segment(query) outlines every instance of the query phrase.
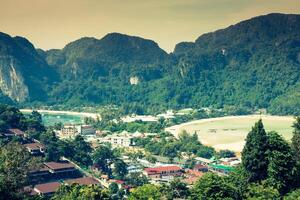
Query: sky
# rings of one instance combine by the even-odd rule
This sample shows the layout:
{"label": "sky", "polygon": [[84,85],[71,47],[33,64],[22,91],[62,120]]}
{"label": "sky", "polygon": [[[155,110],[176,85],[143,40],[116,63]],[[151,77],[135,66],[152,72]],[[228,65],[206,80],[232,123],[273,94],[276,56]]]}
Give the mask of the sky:
{"label": "sky", "polygon": [[300,0],[0,0],[0,32],[4,32],[14,36],[19,35],[27,38],[34,44],[36,48],[48,49],[57,48],[63,48],[67,43],[86,36],[90,37],[101,38],[107,34],[113,32],[118,32],[130,35],[134,35],[153,40],[158,43],[160,47],[169,52],[173,51],[176,44],[183,41],[194,41],[202,34],[220,29],[252,17],[275,12],[300,14]]}

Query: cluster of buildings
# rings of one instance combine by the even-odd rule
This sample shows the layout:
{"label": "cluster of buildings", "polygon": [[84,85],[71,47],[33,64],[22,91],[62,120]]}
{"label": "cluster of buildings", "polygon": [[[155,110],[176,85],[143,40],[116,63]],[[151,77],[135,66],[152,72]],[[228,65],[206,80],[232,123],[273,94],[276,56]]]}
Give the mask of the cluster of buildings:
{"label": "cluster of buildings", "polygon": [[93,135],[97,132],[96,131],[93,127],[94,126],[88,125],[64,125],[62,129],[60,131],[59,130],[57,135],[62,138],[72,138],[76,136],[77,135]]}
{"label": "cluster of buildings", "polygon": [[184,169],[179,166],[173,165],[169,166],[164,166],[149,168],[145,168],[143,172],[143,174],[147,176],[153,184],[163,183],[167,183],[177,178],[186,183],[189,185],[193,185],[199,178],[203,176],[204,172],[199,171],[195,169]]}
{"label": "cluster of buildings", "polygon": [[212,172],[224,176],[231,172],[234,168],[233,167],[238,165],[241,162],[239,158],[235,157],[229,158],[222,158],[218,160],[214,159],[209,159],[198,157],[196,158],[197,164],[191,169],[187,169],[183,168],[179,165],[158,166],[154,167],[148,167],[143,170],[143,174],[147,176],[153,184],[158,183],[168,182],[178,178],[189,185],[193,185],[198,179],[208,172]]}
{"label": "cluster of buildings", "polygon": [[[100,185],[100,181],[98,179],[91,177],[86,177],[81,173],[76,165],[67,160],[61,160],[57,162],[45,162],[38,166],[37,169],[31,171],[27,174],[29,183],[31,185],[25,186],[23,191],[31,195],[35,195],[50,196],[54,194],[58,189],[62,185],[70,185],[75,183],[81,185]],[[11,137],[16,136],[21,138],[24,148],[33,156],[43,156],[46,150],[45,146],[37,140],[30,138],[26,133],[19,129],[10,129],[6,132],[0,134],[6,137]],[[84,131],[88,132],[88,128],[84,126],[77,130],[84,132]]]}
{"label": "cluster of buildings", "polygon": [[24,188],[24,191],[32,195],[52,196],[58,189],[62,185],[70,185],[74,184],[85,185],[101,185],[99,180],[95,178],[91,177],[84,177],[77,167],[77,166],[70,162],[66,160],[61,160],[58,162],[45,162],[35,170],[33,170],[27,175],[31,185]]}
{"label": "cluster of buildings", "polygon": [[28,193],[32,196],[38,195],[45,196],[50,196],[54,194],[59,188],[60,186],[65,185],[70,185],[74,184],[83,185],[100,185],[99,181],[91,177],[80,177],[82,178],[70,179],[69,179],[61,181],[56,181],[39,184],[37,184],[33,187],[28,186],[24,188],[24,191]]}

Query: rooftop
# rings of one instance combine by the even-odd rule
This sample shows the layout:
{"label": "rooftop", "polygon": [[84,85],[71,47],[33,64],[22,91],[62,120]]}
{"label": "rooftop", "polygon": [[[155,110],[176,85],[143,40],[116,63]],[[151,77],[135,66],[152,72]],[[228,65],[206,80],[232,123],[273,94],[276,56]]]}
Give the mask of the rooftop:
{"label": "rooftop", "polygon": [[215,169],[221,170],[232,171],[234,168],[230,166],[221,165],[217,164],[210,164],[209,166]]}
{"label": "rooftop", "polygon": [[120,180],[110,179],[109,181],[110,183],[114,182],[118,184],[122,184],[126,183],[122,180]]}
{"label": "rooftop", "polygon": [[67,169],[71,168],[75,168],[75,165],[72,164],[68,162],[48,162],[44,163],[44,165],[53,170]]}
{"label": "rooftop", "polygon": [[208,168],[204,165],[200,164],[196,164],[194,167],[194,169],[199,170],[199,169]]}
{"label": "rooftop", "polygon": [[186,171],[187,175],[189,176],[198,177],[202,177],[204,174],[205,173],[194,170],[189,169],[187,170]]}
{"label": "rooftop", "polygon": [[173,171],[177,171],[181,170],[181,168],[177,166],[161,166],[163,167],[148,168],[143,169],[148,173],[157,173],[166,172]]}
{"label": "rooftop", "polygon": [[26,148],[33,149],[37,149],[44,148],[44,145],[40,143],[30,143],[22,145],[26,147]]}
{"label": "rooftop", "polygon": [[52,182],[48,183],[35,185],[34,190],[39,193],[44,194],[52,193],[56,191],[57,191],[60,186],[60,183],[58,182]]}
{"label": "rooftop", "polygon": [[91,177],[81,177],[83,178],[71,179],[64,181],[69,184],[73,184],[76,183],[80,185],[94,185],[98,184],[96,185],[100,184],[97,180]]}
{"label": "rooftop", "polygon": [[25,132],[24,132],[19,129],[9,129],[9,133],[10,132],[16,135],[25,135]]}

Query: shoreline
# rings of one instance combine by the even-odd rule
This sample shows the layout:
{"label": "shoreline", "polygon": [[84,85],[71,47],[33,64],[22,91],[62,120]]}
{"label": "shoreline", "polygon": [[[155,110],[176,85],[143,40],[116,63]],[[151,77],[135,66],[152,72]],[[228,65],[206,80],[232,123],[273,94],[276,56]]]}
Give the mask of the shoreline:
{"label": "shoreline", "polygon": [[[294,121],[294,116],[288,116],[266,115],[259,115],[255,114],[257,115],[249,115],[233,116],[229,116],[213,118],[201,119],[188,122],[172,126],[165,128],[166,129],[164,130],[169,132],[177,138],[178,138],[179,133],[184,130],[186,130],[187,127],[196,125],[200,124],[207,124],[220,121],[226,120],[247,119],[262,119],[263,121],[267,119],[269,120],[273,120],[290,121]],[[241,152],[245,143],[245,140],[243,139],[230,142],[224,142],[219,141],[219,143],[213,143],[214,137],[220,137],[221,135],[217,136],[215,135],[211,135],[211,137],[207,139],[207,134],[205,131],[202,139],[198,132],[198,134],[199,140],[205,145],[210,146],[216,149],[217,150],[222,150],[227,149],[232,150],[236,152]],[[222,135],[225,133],[217,133]],[[228,137],[230,137],[230,134],[228,134]]]}
{"label": "shoreline", "polygon": [[279,119],[290,120],[295,118],[292,116],[287,116],[269,115],[235,115],[233,116],[228,116],[212,118],[201,119],[183,123],[181,124],[179,124],[165,128],[165,131],[167,131],[174,135],[176,137],[178,137],[178,131],[184,127],[184,126],[197,124],[201,123],[199,124],[210,122],[219,121],[228,119],[247,118],[258,118],[260,117],[261,119],[268,118]]}
{"label": "shoreline", "polygon": [[[94,119],[99,119],[97,118],[101,119],[100,115],[99,114],[83,112],[67,111],[63,111],[49,110],[37,109],[39,110],[34,110],[36,111],[42,114],[54,114],[69,115],[85,117],[90,117]],[[33,110],[34,109],[20,109],[21,112],[27,113],[31,113]]]}

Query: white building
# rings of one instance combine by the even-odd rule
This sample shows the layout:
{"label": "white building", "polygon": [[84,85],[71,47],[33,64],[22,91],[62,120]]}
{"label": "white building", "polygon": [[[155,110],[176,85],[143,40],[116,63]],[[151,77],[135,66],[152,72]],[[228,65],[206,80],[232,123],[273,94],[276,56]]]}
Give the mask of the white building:
{"label": "white building", "polygon": [[105,137],[103,141],[102,139],[102,142],[107,142],[112,144],[112,146],[125,147],[127,147],[134,146],[133,137],[125,136],[107,136],[109,137]]}
{"label": "white building", "polygon": [[66,138],[70,138],[75,137],[75,136],[80,134],[81,135],[94,135],[95,133],[95,129],[90,125],[64,125],[60,133],[60,136]]}
{"label": "white building", "polygon": [[126,116],[121,118],[122,121],[126,123],[134,122],[136,121],[151,122],[157,122],[158,120],[159,119],[155,116],[147,115],[132,115],[130,116]]}

